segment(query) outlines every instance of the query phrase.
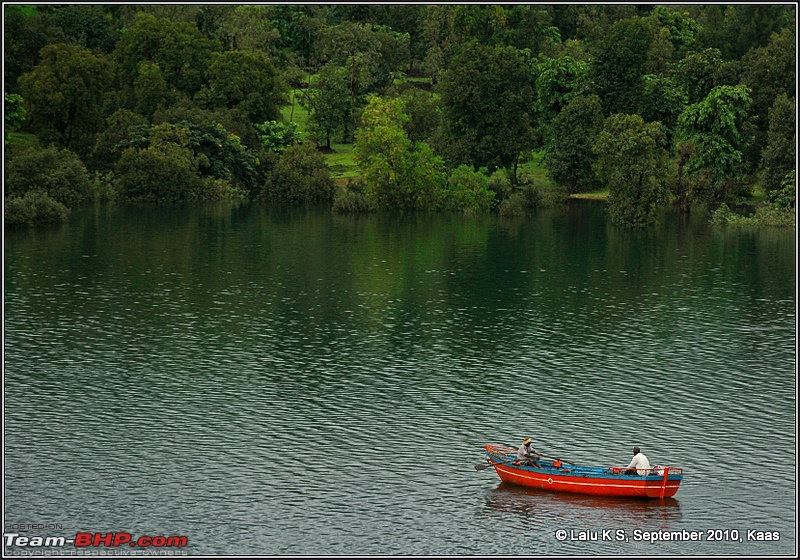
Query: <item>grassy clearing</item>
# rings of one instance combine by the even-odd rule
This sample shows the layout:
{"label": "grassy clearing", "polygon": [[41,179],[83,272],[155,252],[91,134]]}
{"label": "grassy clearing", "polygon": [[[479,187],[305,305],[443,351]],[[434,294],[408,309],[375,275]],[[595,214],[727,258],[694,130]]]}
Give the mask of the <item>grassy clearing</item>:
{"label": "grassy clearing", "polygon": [[580,199],[599,200],[606,200],[609,196],[609,189],[597,190],[599,191],[580,193],[575,193],[569,196],[572,198]]}
{"label": "grassy clearing", "polygon": [[26,146],[30,146],[34,144],[37,140],[36,135],[28,133],[18,132],[10,132],[8,136],[7,144],[12,145]]}
{"label": "grassy clearing", "polygon": [[[324,160],[331,170],[331,177],[338,182],[360,175],[360,171],[354,159],[352,144],[332,143],[330,152],[323,153]],[[290,99],[293,103],[281,108],[281,114],[285,122],[295,122],[302,136],[308,136],[308,128],[309,112],[298,103],[303,93],[296,89],[291,92]]]}

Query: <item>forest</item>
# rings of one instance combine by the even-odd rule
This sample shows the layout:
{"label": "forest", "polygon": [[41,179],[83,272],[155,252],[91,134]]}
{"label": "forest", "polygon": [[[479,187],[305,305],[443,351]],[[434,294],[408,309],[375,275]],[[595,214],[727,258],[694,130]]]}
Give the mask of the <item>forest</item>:
{"label": "forest", "polygon": [[669,205],[686,212],[704,209],[713,223],[748,223],[794,227],[796,191],[796,4],[609,5],[587,4],[330,4],[210,4],[34,4],[4,5],[4,218],[6,226],[63,222],[78,205],[100,203],[165,205],[231,199],[253,204],[326,204],[335,212],[416,211],[523,215],[553,201],[594,193],[605,199],[610,221],[623,226],[646,227]]}

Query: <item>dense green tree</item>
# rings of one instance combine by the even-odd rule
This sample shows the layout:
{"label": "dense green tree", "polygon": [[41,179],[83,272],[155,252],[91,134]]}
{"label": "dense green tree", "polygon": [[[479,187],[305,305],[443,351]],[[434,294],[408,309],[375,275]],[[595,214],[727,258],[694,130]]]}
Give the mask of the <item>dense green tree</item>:
{"label": "dense green tree", "polygon": [[24,106],[22,95],[7,93],[4,94],[4,117],[6,141],[10,133],[19,130],[23,125],[27,119],[27,112]]}
{"label": "dense green tree", "polygon": [[139,12],[131,25],[123,28],[112,56],[119,66],[120,84],[131,88],[133,80],[138,74],[137,70],[141,62],[148,61],[158,64],[168,85],[190,96],[194,95],[206,80],[206,69],[212,53],[219,50],[219,44],[203,35],[194,24],[176,19],[160,19],[151,14]]}
{"label": "dense green tree", "polygon": [[489,187],[489,177],[483,172],[473,170],[469,165],[461,165],[450,172],[443,191],[440,197],[439,207],[443,210],[467,213],[481,213],[489,211],[493,205],[495,194]]}
{"label": "dense green tree", "polygon": [[421,17],[420,30],[420,41],[425,52],[420,62],[420,68],[423,74],[431,78],[433,83],[437,83],[446,64],[448,54],[454,41],[453,33],[455,13],[451,6],[439,5],[426,5]]}
{"label": "dense green tree", "polygon": [[597,43],[594,52],[594,59],[591,69],[591,78],[595,87],[595,92],[599,95],[606,114],[623,113],[633,114],[638,110],[642,93],[643,84],[641,79],[647,62],[653,37],[653,24],[645,19],[636,17],[619,21],[612,26],[609,34]]}
{"label": "dense green tree", "polygon": [[703,101],[689,106],[679,117],[679,135],[682,141],[692,145],[692,152],[685,169],[692,175],[704,174],[708,179],[708,188],[696,193],[696,197],[702,201],[716,203],[726,200],[731,193],[732,184],[743,172],[742,165],[743,161],[742,152],[748,141],[746,134],[749,110],[751,102],[749,89],[746,85],[715,87]]}
{"label": "dense green tree", "polygon": [[290,146],[283,153],[268,177],[260,198],[269,202],[282,203],[332,203],[335,185],[330,175],[330,170],[319,153],[312,144],[304,143]]}
{"label": "dense green tree", "polygon": [[622,225],[639,227],[651,224],[656,218],[657,210],[665,204],[667,197],[665,182],[668,155],[664,130],[660,122],[647,123],[638,115],[615,114],[607,118],[595,141],[594,150],[597,156],[596,169],[597,175],[609,189],[608,209],[613,222]]}
{"label": "dense green tree", "polygon": [[443,152],[452,164],[468,163],[475,168],[485,167],[491,172],[498,168],[513,168],[512,178],[516,181],[516,168],[521,153],[533,148],[533,133],[531,113],[535,99],[532,66],[522,52],[512,47],[485,46],[473,41],[464,46],[454,58],[440,85],[445,131]]}
{"label": "dense green tree", "polygon": [[281,34],[274,24],[274,7],[270,5],[257,5],[240,5],[229,11],[225,12],[220,22],[218,35],[223,41],[228,50],[259,51],[274,57]]}
{"label": "dense green tree", "polygon": [[8,196],[4,202],[4,227],[17,227],[26,225],[49,224],[55,224],[67,221],[70,211],[68,207],[49,196],[45,191],[37,189],[26,192],[20,196]]}
{"label": "dense green tree", "polygon": [[345,120],[353,113],[354,109],[351,105],[352,98],[350,94],[347,69],[328,62],[322,68],[312,83],[310,88],[304,91],[300,101],[301,105],[309,111],[309,122],[311,135],[319,143],[330,149],[333,135],[339,130],[343,130]]}
{"label": "dense green tree", "polygon": [[702,27],[683,6],[675,6],[659,5],[654,6],[648,17],[654,21],[657,27],[666,30],[666,37],[671,44],[675,55],[680,58],[695,47],[698,35],[701,31]]}
{"label": "dense green tree", "polygon": [[67,149],[53,146],[42,148],[36,145],[26,147],[18,146],[6,152],[4,183],[5,196],[21,197],[32,191],[41,191],[47,194],[49,198],[67,207],[71,207],[91,199],[91,186],[87,169],[75,153]]}
{"label": "dense green tree", "polygon": [[794,30],[785,29],[778,33],[773,33],[767,45],[752,50],[742,59],[743,67],[741,83],[747,84],[751,90],[752,106],[751,110],[756,118],[757,134],[751,148],[744,156],[749,160],[757,160],[766,140],[767,129],[770,125],[769,112],[777,96],[781,94],[795,96],[796,78],[796,36]]}
{"label": "dense green tree", "polygon": [[756,4],[737,4],[703,5],[696,18],[701,27],[698,37],[698,43],[704,47],[719,48],[726,60],[739,59],[752,49],[764,46],[768,43],[771,35],[785,28],[791,27],[794,21],[796,7],[785,5]]}
{"label": "dense green tree", "polygon": [[319,34],[326,25],[326,6],[318,5],[278,5],[274,7],[276,15],[274,20],[280,33],[279,48],[295,55],[300,65],[310,67],[316,65],[316,46]]}
{"label": "dense green tree", "polygon": [[362,117],[363,126],[357,130],[354,148],[356,160],[366,181],[366,195],[381,208],[405,210],[422,210],[436,208],[446,180],[443,163],[425,143],[412,143],[402,127],[409,117],[403,112],[403,105],[400,99],[385,100],[373,95],[364,111]]}
{"label": "dense green tree", "polygon": [[688,104],[688,97],[685,91],[676,80],[667,76],[659,76],[648,74],[643,77],[643,94],[639,113],[645,121],[651,122],[659,121],[664,125],[668,143],[670,146],[673,142],[679,116]]}
{"label": "dense green tree", "polygon": [[573,99],[587,94],[590,88],[589,79],[589,64],[567,55],[555,59],[543,56],[536,61],[536,105],[539,118],[539,124],[548,131],[545,135],[549,136],[550,121]]}
{"label": "dense green tree", "polygon": [[206,108],[223,107],[240,110],[253,122],[262,122],[266,120],[274,120],[280,117],[280,106],[286,103],[286,87],[277,70],[265,54],[255,51],[227,51],[223,53],[212,53],[207,72],[207,84],[196,96],[200,105]]}
{"label": "dense green tree", "polygon": [[599,98],[595,95],[587,97],[574,97],[556,117],[553,122],[553,134],[548,137],[544,162],[550,177],[556,184],[566,187],[569,193],[592,189],[596,184],[593,167],[596,159],[593,148],[596,137],[603,125],[603,115]]}
{"label": "dense green tree", "polygon": [[30,109],[31,128],[44,140],[57,142],[60,146],[71,147],[80,142],[84,137],[95,134],[102,124],[104,95],[110,86],[111,66],[105,58],[94,54],[83,46],[64,44],[52,44],[43,48],[40,54],[41,61],[33,70],[23,75],[19,80],[20,90]]}
{"label": "dense green tree", "polygon": [[131,129],[143,131],[147,129],[148,121],[144,115],[125,109],[119,109],[106,119],[106,127],[97,137],[87,160],[91,169],[102,171],[110,171],[120,156],[122,150],[134,134]]}
{"label": "dense green tree", "polygon": [[150,133],[148,146],[144,148],[131,147],[124,150],[114,169],[115,180],[120,194],[124,200],[135,202],[150,202],[173,203],[191,200],[194,194],[201,190],[202,182],[199,172],[201,160],[188,145],[189,139],[189,130],[165,124],[154,127]]}
{"label": "dense green tree", "polygon": [[571,39],[578,39],[593,45],[600,41],[609,34],[612,26],[618,21],[637,16],[637,7],[632,4],[605,5],[597,4],[580,4],[564,5],[553,5],[554,17],[554,22],[558,27],[564,40]]}
{"label": "dense green tree", "polygon": [[55,27],[61,30],[63,38],[60,42],[67,42],[83,46],[95,52],[109,54],[115,46],[118,35],[118,28],[109,9],[102,5],[76,4],[74,5],[53,5],[43,6],[42,12]]}
{"label": "dense green tree", "polygon": [[161,108],[170,106],[177,96],[174,88],[170,87],[164,77],[160,67],[157,63],[145,60],[139,63],[136,76],[133,83],[133,88],[135,103],[134,110],[149,117]]}
{"label": "dense green tree", "polygon": [[288,123],[284,123],[277,121],[267,121],[255,125],[260,140],[265,151],[269,153],[282,154],[290,147],[300,141],[300,134],[296,123],[292,122]]}
{"label": "dense green tree", "polygon": [[723,85],[720,80],[720,70],[724,63],[721,53],[718,49],[710,48],[697,52],[688,52],[676,65],[673,73],[675,79],[688,95],[687,103],[697,103],[706,97],[714,86]]}
{"label": "dense green tree", "polygon": [[761,155],[761,165],[764,190],[768,193],[781,189],[785,176],[796,168],[796,144],[797,146],[795,99],[789,97],[785,94],[779,94],[769,114],[769,127],[766,144]]}
{"label": "dense green tree", "polygon": [[409,117],[408,122],[403,126],[412,142],[424,141],[428,143],[441,127],[441,109],[439,100],[435,95],[415,87],[409,87],[400,93],[399,97],[403,100],[405,110]]}
{"label": "dense green tree", "polygon": [[33,5],[23,5],[3,4],[4,82],[7,91],[14,91],[18,89],[17,81],[20,76],[32,70],[39,62],[39,54],[43,48],[49,44],[70,42],[64,35],[62,30],[44,11],[43,6]]}

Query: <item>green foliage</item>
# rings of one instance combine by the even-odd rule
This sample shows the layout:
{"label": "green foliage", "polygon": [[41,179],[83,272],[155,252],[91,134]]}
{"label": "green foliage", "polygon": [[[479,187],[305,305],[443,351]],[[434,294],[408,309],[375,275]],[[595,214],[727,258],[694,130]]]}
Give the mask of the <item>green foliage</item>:
{"label": "green foliage", "polygon": [[311,202],[332,203],[334,194],[335,186],[330,176],[330,172],[321,155],[311,144],[295,144],[287,149],[280,158],[272,171],[269,175],[260,198],[275,203],[302,203]]}
{"label": "green foliage", "polygon": [[4,112],[6,141],[10,133],[19,130],[25,122],[27,118],[27,112],[23,104],[23,99],[21,95],[4,93]]}
{"label": "green foliage", "polygon": [[711,214],[711,224],[718,226],[757,227],[796,227],[795,220],[795,213],[793,208],[781,208],[771,204],[762,205],[756,208],[755,212],[751,215],[741,215],[734,212],[729,208],[727,204],[723,203]]}
{"label": "green foliage", "polygon": [[503,169],[498,169],[489,176],[487,188],[494,193],[495,201],[500,203],[510,197],[513,191],[513,185],[507,171]]}
{"label": "green foliage", "polygon": [[[135,200],[178,201],[191,196],[191,192],[199,188],[194,179],[194,174],[203,179],[220,179],[228,183],[233,197],[238,197],[240,192],[253,193],[257,188],[259,181],[258,163],[255,157],[242,143],[239,137],[220,124],[200,123],[182,121],[176,124],[164,123],[152,127],[129,125],[124,140],[117,142],[115,149],[124,155],[129,148],[140,152],[155,149],[147,153],[127,152],[125,167],[143,165],[145,160],[153,157],[162,160],[161,173],[166,173],[171,158],[177,174],[181,168],[185,177],[191,177],[190,188],[184,189],[167,187],[159,188],[150,180],[143,182],[134,181],[133,191],[125,187],[125,196]],[[159,151],[170,152],[170,158],[165,159]],[[181,155],[187,149],[192,156],[187,159]],[[155,191],[149,195],[144,191],[155,186]],[[126,175],[125,180],[134,180],[130,175]],[[188,164],[189,159],[194,163]]]}
{"label": "green foliage", "polygon": [[702,27],[693,17],[680,6],[664,6],[660,5],[654,7],[649,17],[654,19],[657,25],[667,30],[667,35],[676,53],[681,55],[691,49],[695,44]]}
{"label": "green foliage", "polygon": [[230,183],[232,187],[250,192],[255,191],[259,179],[256,159],[252,152],[243,145],[238,135],[229,131],[219,122],[214,125],[189,122],[180,122],[175,126],[189,130],[187,145],[201,161],[199,172],[204,177],[223,180]]}
{"label": "green foliage", "polygon": [[191,200],[194,192],[201,190],[202,182],[199,172],[201,161],[188,146],[189,131],[169,125],[158,125],[150,131],[148,147],[142,148],[131,147],[124,150],[114,169],[114,173],[120,194],[124,200],[135,202],[150,202],[173,203]]}
{"label": "green foliage", "polygon": [[753,142],[745,148],[747,159],[757,159],[766,143],[770,120],[769,113],[779,95],[794,97],[796,92],[797,42],[795,29],[785,29],[778,33],[772,34],[767,45],[751,51],[742,59],[743,70],[740,82],[749,86],[752,102],[751,111],[755,116],[756,135]]}
{"label": "green foliage", "polygon": [[335,213],[344,214],[357,214],[370,213],[377,210],[377,206],[375,202],[366,195],[366,189],[364,181],[361,179],[354,180],[350,178],[344,186],[338,189],[335,194],[332,208]]}
{"label": "green foliage", "polygon": [[[551,122],[573,98],[584,95],[588,92],[589,84],[589,64],[567,55],[554,59],[544,56],[539,57],[536,64],[537,72],[535,83],[536,87],[536,105],[543,125],[548,126]],[[558,131],[557,126],[553,131]]]}
{"label": "green foliage", "polygon": [[785,174],[780,188],[769,192],[769,201],[771,205],[779,209],[794,209],[796,205],[796,172],[793,168]]}
{"label": "green foliage", "polygon": [[409,116],[409,121],[403,126],[411,142],[417,142],[421,141],[428,142],[434,137],[441,125],[441,109],[439,101],[433,94],[415,87],[411,87],[403,91],[400,96],[404,104],[405,110]]}
{"label": "green foliage", "polygon": [[696,51],[689,52],[680,60],[675,65],[672,73],[674,78],[687,95],[687,103],[697,103],[706,97],[713,87],[720,85],[721,76],[720,72],[724,63],[720,50],[713,48],[709,48],[701,51]]}
{"label": "green foliage", "polygon": [[462,165],[453,170],[448,176],[445,188],[441,196],[440,208],[446,211],[455,211],[465,213],[476,213],[487,212],[492,206],[496,194],[489,189],[489,179],[484,170],[474,171],[470,166]]}
{"label": "green foliage", "polygon": [[107,171],[111,170],[121,154],[122,148],[129,144],[134,130],[143,132],[141,144],[146,140],[146,134],[149,129],[146,118],[142,115],[126,109],[119,109],[106,119],[106,127],[97,137],[88,158],[88,162],[93,169]]}
{"label": "green foliage", "polygon": [[668,143],[672,144],[679,116],[686,107],[688,102],[688,97],[685,91],[677,81],[670,77],[648,74],[643,77],[643,94],[639,113],[645,121],[651,122],[660,121],[665,127]]}
{"label": "green foliage", "polygon": [[258,137],[265,151],[271,153],[282,154],[286,149],[295,144],[300,142],[301,136],[296,123],[291,122],[286,124],[278,121],[267,121],[260,124],[256,124],[255,127],[258,132]]}
{"label": "green foliage", "polygon": [[20,197],[31,191],[41,191],[47,194],[49,198],[67,207],[71,207],[90,199],[92,192],[88,170],[76,154],[66,149],[52,146],[43,149],[36,145],[28,147],[17,147],[6,150],[5,183],[5,196]]}
{"label": "green foliage", "polygon": [[264,53],[245,51],[229,51],[221,53],[212,53],[206,76],[207,82],[195,97],[203,108],[225,107],[242,111],[252,123],[280,118],[279,107],[286,102],[286,86],[271,61]]}
{"label": "green foliage", "polygon": [[312,87],[302,93],[300,104],[311,113],[309,119],[310,132],[317,142],[331,148],[332,137],[336,132],[344,129],[344,123],[353,113],[355,109],[351,104],[352,100],[348,84],[348,76],[345,68],[330,63],[323,66],[318,74],[312,82]]}
{"label": "green foliage", "polygon": [[653,37],[653,27],[651,23],[641,18],[628,18],[615,23],[608,34],[595,47],[595,57],[590,74],[595,87],[595,92],[599,95],[605,114],[624,113],[633,115],[639,107],[639,103],[642,93],[642,81],[641,81]]}
{"label": "green foliage", "polygon": [[144,60],[137,65],[137,69],[133,84],[133,92],[135,100],[134,107],[136,111],[143,115],[150,117],[158,110],[171,105],[177,96],[175,89],[168,84],[159,65],[155,62]]}
{"label": "green foliage", "polygon": [[686,108],[679,118],[679,134],[682,140],[693,145],[694,152],[686,167],[689,174],[697,174],[702,171],[707,172],[713,185],[721,185],[726,177],[734,177],[741,174],[742,152],[747,139],[744,135],[750,104],[750,89],[745,85],[736,86],[716,86],[704,100]]}
{"label": "green foliage", "polygon": [[526,215],[527,211],[527,203],[526,198],[523,192],[515,192],[501,203],[498,210],[498,215],[505,218],[520,217]]}
{"label": "green foliage", "polygon": [[526,186],[514,192],[506,199],[501,202],[498,209],[498,214],[502,217],[508,218],[513,217],[519,217],[528,214],[543,204],[543,198],[539,190],[531,186]]}
{"label": "green foliage", "polygon": [[[593,143],[602,116],[584,99],[597,94],[603,114],[639,114],[645,122],[662,124],[677,174],[667,169],[658,183],[670,182],[684,209],[694,202],[737,201],[759,180],[768,196],[780,189],[785,174],[795,166],[796,31],[794,6],[686,5],[241,5],[194,6],[121,4],[117,6],[77,5],[4,6],[6,140],[10,146],[27,139],[70,149],[95,173],[82,199],[113,199],[111,183],[135,199],[190,200],[264,194],[266,184],[288,170],[280,161],[297,134],[278,122],[288,81],[303,98],[282,120],[297,122],[306,138],[326,147],[325,160],[339,179],[363,173],[364,189],[344,189],[334,204],[352,208],[484,210],[484,185],[493,198],[489,205],[513,213],[524,204],[514,189],[529,176],[538,188],[525,191],[546,198],[595,188]],[[385,122],[376,122],[366,101],[371,94],[400,98],[400,110]],[[304,188],[291,188],[276,199],[305,199]],[[650,197],[643,197],[640,223],[648,220]],[[544,155],[547,168],[529,158]],[[361,152],[359,172],[352,154]],[[158,125],[169,126],[153,137]],[[528,200],[525,209],[542,202]]]}
{"label": "green foliage", "polygon": [[616,114],[607,118],[601,131],[597,137],[594,148],[597,155],[596,170],[599,177],[608,187],[610,192],[608,201],[611,218],[617,224],[638,227],[650,224],[655,220],[656,212],[666,202],[667,192],[665,185],[667,153],[665,132],[660,122],[645,123],[639,115]]}
{"label": "green foliage", "polygon": [[544,160],[549,175],[556,184],[563,186],[571,193],[588,190],[596,186],[593,167],[596,157],[592,150],[595,139],[603,124],[602,111],[599,98],[595,96],[574,98],[558,115],[553,122],[554,133],[549,139],[546,147],[547,151]]}
{"label": "green foliage", "polygon": [[426,143],[412,143],[403,128],[409,117],[403,112],[403,105],[401,99],[384,100],[376,96],[370,99],[362,115],[362,127],[357,130],[354,148],[356,160],[361,169],[366,181],[367,196],[373,199],[380,208],[393,208],[403,210],[434,209],[446,180],[443,161],[435,155]]}
{"label": "green foliage", "polygon": [[65,205],[53,199],[43,190],[36,189],[27,192],[21,196],[11,196],[6,198],[4,206],[4,222],[6,226],[17,227],[26,225],[51,224],[65,222],[68,218],[70,211]]}
{"label": "green foliage", "polygon": [[95,135],[102,123],[104,95],[110,86],[111,66],[105,58],[97,56],[83,46],[64,44],[51,44],[42,49],[40,62],[34,69],[20,77],[19,82],[21,93],[29,105],[32,129],[44,140],[56,142],[60,145],[68,148],[81,141],[83,137]]}
{"label": "green foliage", "polygon": [[764,190],[769,193],[780,189],[784,178],[789,171],[794,171],[796,164],[796,122],[795,99],[782,94],[777,97],[769,115],[769,128],[767,136],[767,143],[761,154],[761,164]]}
{"label": "green foliage", "polygon": [[445,127],[442,151],[452,165],[466,163],[475,168],[485,167],[491,172],[498,168],[516,167],[520,153],[533,148],[532,112],[534,97],[532,68],[524,53],[512,47],[487,47],[473,41],[461,47],[442,79],[440,87]]}
{"label": "green foliage", "polygon": [[[214,51],[218,49],[218,44],[202,35],[195,24],[176,20],[171,18],[158,18],[151,14],[139,12],[131,25],[123,28],[112,55],[118,66],[120,82],[132,87],[133,81],[138,75],[139,64],[146,60],[158,65],[168,86],[191,96],[195,94],[206,80],[206,69]],[[135,100],[130,100],[131,106],[135,105]]]}

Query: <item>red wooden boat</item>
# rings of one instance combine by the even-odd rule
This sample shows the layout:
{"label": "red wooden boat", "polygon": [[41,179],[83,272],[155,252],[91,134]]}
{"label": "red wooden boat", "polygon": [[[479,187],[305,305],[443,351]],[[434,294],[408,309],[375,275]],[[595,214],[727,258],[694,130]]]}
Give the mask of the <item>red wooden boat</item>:
{"label": "red wooden boat", "polygon": [[582,466],[554,459],[542,458],[538,459],[539,467],[522,465],[516,460],[517,449],[502,445],[486,444],[486,465],[476,465],[477,470],[493,466],[502,481],[529,487],[552,491],[605,496],[643,498],[668,498],[675,495],[683,478],[683,468],[670,466],[655,466],[643,475],[638,474],[626,474],[627,467],[600,467]]}

